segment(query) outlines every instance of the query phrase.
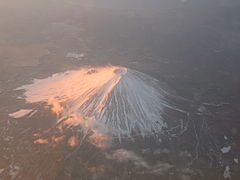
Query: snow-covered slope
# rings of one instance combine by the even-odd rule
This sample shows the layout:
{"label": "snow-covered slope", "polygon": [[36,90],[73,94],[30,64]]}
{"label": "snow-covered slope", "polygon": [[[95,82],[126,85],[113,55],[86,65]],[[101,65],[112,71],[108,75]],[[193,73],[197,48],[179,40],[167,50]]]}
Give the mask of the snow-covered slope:
{"label": "snow-covered slope", "polygon": [[36,79],[32,84],[23,86],[17,89],[24,89],[26,101],[29,103],[46,102],[51,107],[51,111],[58,116],[58,125],[79,126],[84,130],[88,131],[90,129],[96,132],[107,135],[113,135],[120,138],[124,136],[130,136],[138,134],[144,136],[150,133],[157,133],[161,132],[163,127],[168,127],[162,116],[165,107],[171,107],[166,100],[168,93],[161,88],[159,81],[143,73],[123,67],[108,66],[106,67],[91,68],[89,67],[74,71],[70,71],[55,74],[48,78],[44,79]]}

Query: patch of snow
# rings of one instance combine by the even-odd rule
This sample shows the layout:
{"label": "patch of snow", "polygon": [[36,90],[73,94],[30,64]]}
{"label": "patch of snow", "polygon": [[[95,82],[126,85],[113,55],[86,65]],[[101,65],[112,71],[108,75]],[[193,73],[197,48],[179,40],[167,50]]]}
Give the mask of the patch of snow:
{"label": "patch of snow", "polygon": [[31,112],[28,117],[30,118],[31,117],[38,111],[36,110],[35,110]]}
{"label": "patch of snow", "polygon": [[9,167],[10,167],[9,176],[10,174],[11,179],[15,179],[15,178],[18,174],[20,170],[20,167],[16,165],[11,164]]}
{"label": "patch of snow", "polygon": [[80,54],[72,52],[68,52],[70,53],[67,53],[66,58],[71,58],[80,60],[81,59],[85,57],[85,54],[81,53]]}
{"label": "patch of snow", "polygon": [[137,156],[134,152],[123,149],[119,149],[117,150],[113,153],[112,154],[108,154],[105,156],[109,159],[116,160],[120,162],[132,162],[138,167],[143,167],[149,169],[150,169],[150,167],[148,163],[144,161],[141,157]]}
{"label": "patch of snow", "polygon": [[13,139],[13,137],[9,136],[8,136],[4,138],[5,141],[9,141]]}
{"label": "patch of snow", "polygon": [[226,166],[223,174],[224,179],[232,178],[231,177],[230,167],[228,166]]}
{"label": "patch of snow", "polygon": [[227,153],[231,150],[231,146],[229,146],[221,148],[222,153]]}
{"label": "patch of snow", "polygon": [[163,174],[167,172],[174,167],[174,166],[166,162],[159,162],[155,165],[152,166],[146,161],[135,153],[131,151],[123,149],[119,149],[110,154],[106,154],[106,157],[109,159],[118,161],[122,163],[131,162],[138,168],[143,168],[147,169],[149,173],[154,174]]}
{"label": "patch of snow", "polygon": [[227,140],[228,140],[227,136],[224,136],[224,139]]}
{"label": "patch of snow", "polygon": [[205,107],[201,105],[198,109],[198,111],[202,113],[206,111],[206,107]]}
{"label": "patch of snow", "polygon": [[234,158],[234,161],[237,165],[239,163],[239,159],[238,158]]}
{"label": "patch of snow", "polygon": [[184,151],[180,151],[179,155],[185,157],[190,157],[188,158],[192,157],[192,154],[188,153],[190,152]]}
{"label": "patch of snow", "polygon": [[0,174],[6,169],[3,168],[1,169],[0,170]]}
{"label": "patch of snow", "polygon": [[158,149],[153,152],[154,155],[158,155],[161,154],[162,150],[161,152],[161,149]]}
{"label": "patch of snow", "polygon": [[31,109],[22,109],[18,111],[13,113],[10,113],[9,116],[15,118],[21,118],[27,115],[28,115],[34,111]]}
{"label": "patch of snow", "polygon": [[193,175],[194,173],[194,171],[192,169],[188,168],[184,168],[180,170],[182,171],[181,172],[184,174],[186,174]]}
{"label": "patch of snow", "polygon": [[150,174],[151,173],[156,174],[160,174],[160,175],[165,173],[169,170],[174,167],[174,166],[168,163],[164,162],[159,162],[158,164],[151,168]]}
{"label": "patch of snow", "polygon": [[143,149],[140,151],[144,154],[150,154],[152,152],[150,148],[146,148],[148,149]]}

